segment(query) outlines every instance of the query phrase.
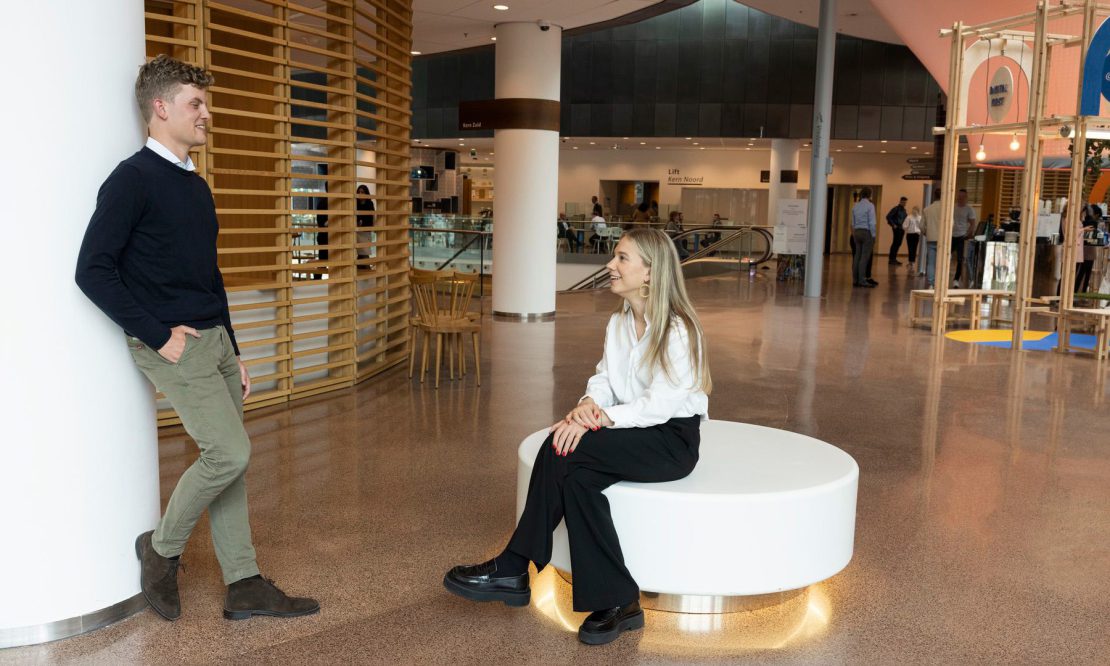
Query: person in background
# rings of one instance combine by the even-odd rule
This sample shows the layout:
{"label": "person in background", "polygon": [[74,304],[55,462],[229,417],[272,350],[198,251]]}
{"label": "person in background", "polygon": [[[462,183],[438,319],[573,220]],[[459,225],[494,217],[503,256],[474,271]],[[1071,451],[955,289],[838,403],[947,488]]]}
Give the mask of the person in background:
{"label": "person in background", "polygon": [[878,283],[870,278],[867,273],[868,260],[872,254],[877,231],[875,207],[871,201],[872,191],[869,187],[865,187],[860,190],[859,199],[851,211],[851,218],[852,238],[855,244],[855,253],[853,257],[853,287],[874,288]]}
{"label": "person in background", "polygon": [[941,201],[941,190],[939,186],[934,187],[931,202],[922,213],[921,227],[926,240],[926,280],[928,288],[935,288],[935,272],[937,248],[941,232],[941,218],[942,212]]}
{"label": "person in background", "polygon": [[651,200],[649,211],[652,221],[657,221],[659,217],[659,206],[657,201]]}
{"label": "person in background", "polygon": [[607,224],[605,219],[601,213],[601,207],[599,204],[594,206],[594,213],[591,222],[591,227],[594,233],[588,241],[593,246],[595,251],[600,251],[600,246],[603,241],[602,234],[607,228]]}
{"label": "person in background", "polygon": [[[896,259],[901,248],[905,231],[903,227],[907,212],[905,207],[908,199],[904,196],[899,199],[899,203],[889,211],[886,216],[886,222],[892,228],[893,236],[889,252],[888,264],[896,266],[902,263]],[[912,254],[909,262],[912,263]]]}
{"label": "person in background", "polygon": [[649,206],[647,202],[641,202],[634,211],[631,218],[632,228],[643,227],[648,227],[651,219],[651,216],[649,210]]}
{"label": "person in background", "polygon": [[[677,235],[683,232],[683,215],[680,211],[672,210],[669,215],[668,221],[665,227],[665,231],[672,239]],[[685,239],[680,240],[673,240],[681,260],[689,256],[689,251],[686,245]]]}
{"label": "person in background", "polygon": [[953,214],[952,251],[956,265],[956,272],[952,284],[952,288],[958,288],[963,271],[963,267],[965,260],[965,243],[973,237],[975,226],[977,220],[974,210],[968,204],[968,193],[966,189],[960,189],[957,194]]}
{"label": "person in background", "polygon": [[[356,190],[357,228],[362,229],[367,229],[374,226],[374,220],[375,206],[366,185],[360,184]],[[374,237],[373,233],[369,231],[357,231],[356,237],[358,244],[371,243]],[[363,259],[372,257],[372,247],[358,247],[357,252],[358,258]]]}
{"label": "person in background", "polygon": [[1084,239],[1086,234],[1096,230],[1101,216],[1101,211],[1093,204],[1085,204],[1081,210],[1080,232],[1076,234],[1076,276],[1074,288],[1076,294],[1088,291],[1094,261],[1096,257],[1097,247],[1093,245],[1087,245]]}
{"label": "person in background", "polygon": [[919,207],[914,206],[911,211],[906,217],[903,225],[907,244],[908,254],[908,274],[912,276],[915,272],[915,264],[917,260],[922,222],[922,215]]}
{"label": "person in background", "polygon": [[558,230],[558,237],[566,238],[568,243],[568,247],[571,252],[577,252],[580,244],[578,239],[577,234],[570,224],[565,213],[559,213],[557,224]]}

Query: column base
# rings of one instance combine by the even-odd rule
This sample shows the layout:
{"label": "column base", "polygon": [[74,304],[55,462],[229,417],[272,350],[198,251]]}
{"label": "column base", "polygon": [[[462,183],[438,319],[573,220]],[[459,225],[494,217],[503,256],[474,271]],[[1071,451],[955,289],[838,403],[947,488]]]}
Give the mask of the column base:
{"label": "column base", "polygon": [[96,630],[126,618],[146,608],[148,603],[140,592],[135,596],[103,609],[79,616],[38,625],[10,628],[0,628],[0,649],[38,644],[72,637]]}
{"label": "column base", "polygon": [[[713,595],[663,594],[641,590],[640,603],[644,609],[664,612],[694,614],[720,614],[755,611],[785,603],[807,593],[807,588],[757,595],[743,595],[737,596]],[[573,578],[571,573],[552,567],[565,582],[573,585]]]}
{"label": "column base", "polygon": [[554,311],[542,313],[512,313],[493,311],[492,315],[498,319],[516,321],[548,321],[555,318],[556,312]]}

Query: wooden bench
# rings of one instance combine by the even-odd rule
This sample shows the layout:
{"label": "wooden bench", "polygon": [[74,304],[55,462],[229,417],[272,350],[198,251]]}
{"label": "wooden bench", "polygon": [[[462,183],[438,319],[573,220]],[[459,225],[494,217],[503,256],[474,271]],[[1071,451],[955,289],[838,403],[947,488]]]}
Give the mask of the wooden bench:
{"label": "wooden bench", "polygon": [[[1063,316],[1069,324],[1074,320],[1080,323],[1093,325],[1096,340],[1093,352],[1097,360],[1102,360],[1108,356],[1108,331],[1110,331],[1110,308],[1069,308],[1064,311]],[[1063,333],[1061,342],[1068,352],[1074,351],[1087,352],[1091,350],[1075,347],[1070,343],[1070,333]]]}
{"label": "wooden bench", "polygon": [[[991,326],[997,323],[1012,323],[1001,316],[1001,306],[1004,301],[1013,301],[1015,294],[1005,290],[983,289],[951,289],[947,291],[946,303],[949,307],[967,304],[966,313],[962,316],[953,316],[951,308],[948,317],[948,321],[967,322],[970,329],[979,329],[983,323],[982,310],[983,298],[988,297],[992,298],[987,318],[987,325]],[[935,289],[922,289],[911,291],[910,318],[911,326],[931,322],[931,315],[927,316],[923,314],[924,304],[935,302]],[[1049,310],[1048,306],[1033,311]]]}

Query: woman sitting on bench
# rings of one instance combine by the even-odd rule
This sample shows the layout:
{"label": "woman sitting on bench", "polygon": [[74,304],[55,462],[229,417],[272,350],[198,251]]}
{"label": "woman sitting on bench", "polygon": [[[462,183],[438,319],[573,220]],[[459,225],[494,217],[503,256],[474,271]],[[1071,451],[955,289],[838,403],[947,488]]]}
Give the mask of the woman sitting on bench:
{"label": "woman sitting on bench", "polygon": [[563,419],[554,424],[535,461],[523,514],[506,548],[496,558],[480,564],[456,566],[445,575],[444,586],[452,593],[473,601],[501,601],[511,606],[526,606],[530,600],[529,561],[541,570],[552,558],[552,532],[565,517],[574,577],[573,610],[591,612],[579,629],[579,640],[588,644],[608,644],[623,631],[643,628],[644,617],[639,605],[639,588],[626,567],[608,504],[602,491],[618,481],[655,482],[678,480],[690,474],[698,460],[700,422],[706,418],[711,381],[702,328],[688,297],[674,243],[660,230],[637,228],[623,234],[610,261],[611,291],[623,299],[607,325],[603,357],[587,384],[586,393]]}

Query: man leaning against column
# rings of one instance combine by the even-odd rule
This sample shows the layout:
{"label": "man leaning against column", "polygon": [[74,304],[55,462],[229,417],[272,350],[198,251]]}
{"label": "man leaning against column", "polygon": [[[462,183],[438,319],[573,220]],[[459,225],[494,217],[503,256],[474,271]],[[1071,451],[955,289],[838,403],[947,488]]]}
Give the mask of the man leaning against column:
{"label": "man leaning against column", "polygon": [[198,459],[182,475],[155,530],[138,535],[134,548],[141,563],[141,588],[146,599],[161,616],[172,621],[182,614],[177,582],[178,561],[202,512],[209,511],[212,538],[227,590],[223,613],[227,619],[247,619],[253,615],[300,616],[318,612],[319,604],[313,599],[289,597],[259,573],[249,525],[245,479],[251,444],[242,422],[243,401],[250,393],[250,376],[239,357],[216,251],[218,223],[212,194],[205,180],[196,174],[188,150],[206,144],[211,118],[205,96],[214,79],[207,71],[161,55],[141,67],[134,89],[149,135],[144,148],[120,163],[103,184],[79,254],[75,280],[87,296],[123,329],[134,363],[173,406],[201,452]]}

